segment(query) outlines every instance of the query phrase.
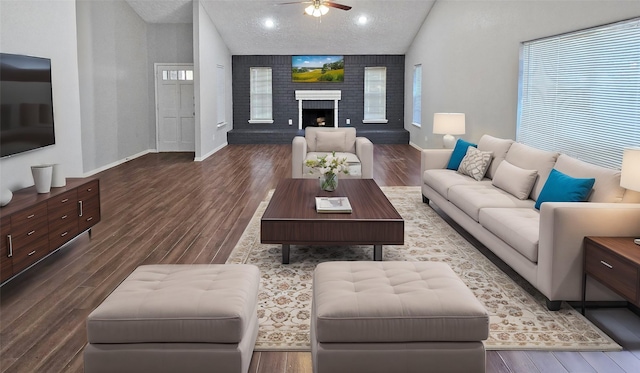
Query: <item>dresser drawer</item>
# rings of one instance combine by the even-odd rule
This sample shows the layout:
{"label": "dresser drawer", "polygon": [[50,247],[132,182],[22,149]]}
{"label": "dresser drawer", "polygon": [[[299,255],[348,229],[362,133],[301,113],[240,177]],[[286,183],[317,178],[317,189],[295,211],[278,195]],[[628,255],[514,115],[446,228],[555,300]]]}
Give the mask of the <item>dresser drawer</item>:
{"label": "dresser drawer", "polygon": [[12,258],[9,256],[13,254],[9,251],[9,245],[10,225],[10,217],[2,217],[0,225],[0,233],[1,237],[0,242],[0,282],[4,282],[4,281],[9,278],[13,275]]}
{"label": "dresser drawer", "polygon": [[51,198],[47,202],[48,212],[49,216],[54,215],[58,215],[58,211],[66,211],[70,209],[75,210],[77,207],[77,203],[78,199],[77,195],[77,191],[75,189]]}
{"label": "dresser drawer", "polygon": [[35,228],[33,227],[40,227],[44,221],[46,228],[47,216],[47,202],[43,201],[35,205],[31,208],[21,211],[11,215],[11,226],[12,234],[17,237],[29,232]]}
{"label": "dresser drawer", "polygon": [[49,217],[49,232],[65,227],[69,228],[72,227],[77,227],[78,219],[78,207],[75,205],[68,205],[63,209],[59,209],[54,213],[50,212]]}
{"label": "dresser drawer", "polygon": [[65,243],[72,239],[79,233],[78,229],[77,220],[76,220],[74,225],[70,226],[61,226],[54,230],[50,230],[49,234],[50,250],[53,251],[57,249]]}
{"label": "dresser drawer", "polygon": [[27,247],[16,249],[14,246],[13,267],[14,273],[17,273],[28,267],[49,253],[49,241],[47,235],[33,242]]}
{"label": "dresser drawer", "polygon": [[638,289],[638,270],[636,266],[617,255],[603,249],[596,245],[589,244],[585,245],[586,258],[585,263],[585,270],[588,274],[604,284],[608,286],[619,294],[628,299],[634,300],[638,299],[637,295]]}
{"label": "dresser drawer", "polygon": [[95,197],[99,196],[99,180],[94,180],[82,185],[77,188],[77,198],[82,201]]}
{"label": "dresser drawer", "polygon": [[27,246],[31,245],[42,237],[48,237],[48,223],[45,216],[45,219],[40,219],[32,225],[25,226],[20,231],[13,230],[13,219],[12,222],[12,239],[13,245],[14,255],[15,257],[15,251],[23,248]]}
{"label": "dresser drawer", "polygon": [[78,224],[79,232],[82,232],[90,228],[94,225],[99,222],[101,218],[100,213],[100,202],[98,197],[96,197],[83,202],[82,215],[78,219]]}

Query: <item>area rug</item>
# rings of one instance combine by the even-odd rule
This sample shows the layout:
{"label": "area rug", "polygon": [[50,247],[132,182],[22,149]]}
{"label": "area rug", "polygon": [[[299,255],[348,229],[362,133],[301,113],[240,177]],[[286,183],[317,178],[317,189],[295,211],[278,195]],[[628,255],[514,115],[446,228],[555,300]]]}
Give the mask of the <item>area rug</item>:
{"label": "area rug", "polygon": [[[421,201],[420,187],[380,187],[405,221],[405,246],[384,246],[383,261],[435,261],[447,263],[467,285],[490,313],[490,337],[485,343],[487,350],[539,350],[606,351],[621,350],[621,347],[570,306],[565,304],[559,311],[547,311],[543,297],[524,280],[513,280],[461,236],[430,207]],[[320,262],[344,260],[373,260],[373,246],[325,247],[291,246],[290,264],[281,264],[281,245],[260,244],[260,219],[268,204],[271,194],[260,205],[226,263],[246,263],[258,266],[262,275],[259,297],[259,333],[255,348],[259,351],[280,350],[310,350],[309,336],[312,275],[315,266]]]}

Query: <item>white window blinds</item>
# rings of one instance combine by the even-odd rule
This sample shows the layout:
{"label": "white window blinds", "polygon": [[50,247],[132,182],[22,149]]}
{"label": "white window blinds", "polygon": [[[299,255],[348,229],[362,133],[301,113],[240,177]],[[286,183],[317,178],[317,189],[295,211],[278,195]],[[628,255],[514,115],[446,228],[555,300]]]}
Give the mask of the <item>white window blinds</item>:
{"label": "white window blinds", "polygon": [[611,168],[620,168],[623,148],[640,145],[640,18],[632,20],[524,43],[522,47],[519,108],[516,139],[520,142],[542,149],[558,151],[591,163]]}
{"label": "white window blinds", "polygon": [[421,119],[422,85],[422,67],[420,64],[414,66],[413,79],[413,108],[412,123],[420,128],[421,125]]}
{"label": "white window blinds", "polygon": [[250,69],[250,118],[249,123],[273,123],[272,104],[272,69],[265,67],[254,67]]}
{"label": "white window blinds", "polygon": [[365,67],[364,76],[364,123],[387,123],[386,114],[386,67]]}
{"label": "white window blinds", "polygon": [[217,78],[216,76],[217,82],[217,123],[218,127],[224,126],[226,123],[226,92],[225,69],[223,65],[217,65]]}

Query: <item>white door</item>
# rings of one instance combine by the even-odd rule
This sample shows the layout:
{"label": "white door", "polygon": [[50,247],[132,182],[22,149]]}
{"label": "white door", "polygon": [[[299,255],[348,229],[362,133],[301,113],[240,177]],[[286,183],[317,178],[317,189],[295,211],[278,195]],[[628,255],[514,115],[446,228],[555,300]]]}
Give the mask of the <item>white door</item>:
{"label": "white door", "polygon": [[195,118],[193,72],[193,64],[155,64],[156,96],[156,120],[157,148],[158,152],[170,152],[195,151]]}

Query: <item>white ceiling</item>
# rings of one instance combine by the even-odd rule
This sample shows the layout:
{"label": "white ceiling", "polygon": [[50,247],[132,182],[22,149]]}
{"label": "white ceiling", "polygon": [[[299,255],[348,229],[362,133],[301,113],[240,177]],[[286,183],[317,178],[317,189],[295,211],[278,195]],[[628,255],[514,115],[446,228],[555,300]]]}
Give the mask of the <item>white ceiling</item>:
{"label": "white ceiling", "polygon": [[[280,3],[296,0],[201,0],[201,2],[233,55],[285,55],[308,54],[342,54],[346,55],[369,54],[404,54],[422,25],[435,0],[338,0],[334,2],[354,7],[349,11],[332,8],[324,17],[316,18],[304,14],[305,4],[276,5]],[[192,23],[192,0],[127,0],[133,9],[148,23]],[[274,21],[274,27],[270,29],[264,26],[267,19]],[[367,23],[361,26],[357,20],[362,16],[367,17]]]}

